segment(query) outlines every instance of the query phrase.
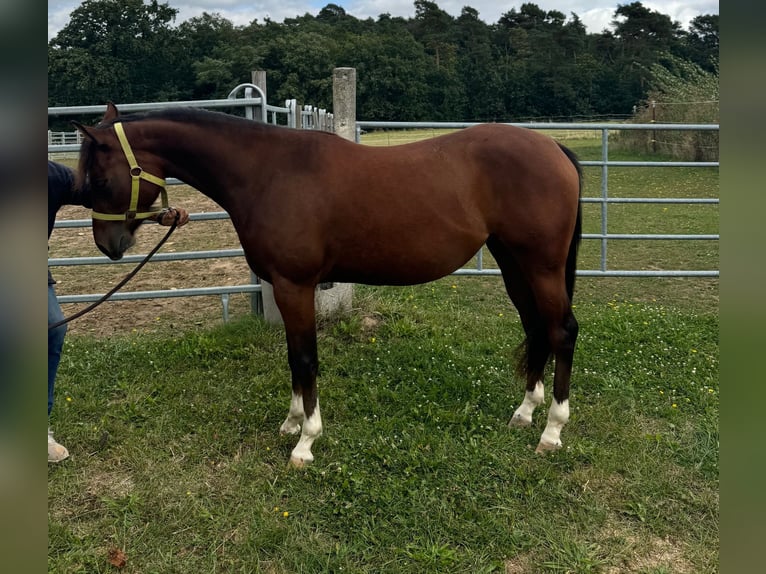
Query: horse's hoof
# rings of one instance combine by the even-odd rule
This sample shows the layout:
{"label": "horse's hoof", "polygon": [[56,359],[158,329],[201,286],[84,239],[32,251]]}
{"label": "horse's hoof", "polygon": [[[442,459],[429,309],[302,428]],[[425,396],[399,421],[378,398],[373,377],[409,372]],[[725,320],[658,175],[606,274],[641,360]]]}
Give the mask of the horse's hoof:
{"label": "horse's hoof", "polygon": [[540,442],[535,450],[536,453],[541,454],[545,454],[549,452],[555,451],[561,448],[563,446],[560,444],[546,443]]}
{"label": "horse's hoof", "polygon": [[298,434],[301,429],[300,425],[291,426],[287,426],[283,425],[279,430],[280,435],[285,436],[289,435],[293,436]]}
{"label": "horse's hoof", "polygon": [[288,463],[288,468],[303,469],[312,461],[307,461],[303,459],[292,456],[291,457]]}
{"label": "horse's hoof", "polygon": [[527,420],[520,417],[513,416],[508,423],[509,428],[525,428],[531,426],[531,420]]}

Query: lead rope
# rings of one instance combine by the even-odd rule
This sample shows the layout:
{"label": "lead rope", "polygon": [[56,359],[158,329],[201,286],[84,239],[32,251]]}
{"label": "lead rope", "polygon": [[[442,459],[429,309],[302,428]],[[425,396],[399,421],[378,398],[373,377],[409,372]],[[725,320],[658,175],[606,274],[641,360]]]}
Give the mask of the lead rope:
{"label": "lead rope", "polygon": [[92,303],[85,308],[64,319],[48,325],[48,330],[54,329],[86,314],[101,304],[108,299],[134,277],[137,273],[161,247],[166,242],[177,226],[180,214],[177,210],[175,218],[169,229],[165,235],[158,243],[133,270],[129,273],[113,288],[98,300]]}

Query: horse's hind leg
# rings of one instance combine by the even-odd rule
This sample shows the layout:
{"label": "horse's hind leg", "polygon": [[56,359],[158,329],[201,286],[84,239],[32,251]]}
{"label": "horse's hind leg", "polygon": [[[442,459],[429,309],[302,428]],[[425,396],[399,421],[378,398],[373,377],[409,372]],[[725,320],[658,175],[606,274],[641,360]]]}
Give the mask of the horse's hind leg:
{"label": "horse's hind leg", "polygon": [[544,452],[562,447],[560,437],[561,431],[569,419],[569,391],[575,346],[579,328],[571,308],[571,302],[566,290],[563,270],[559,273],[547,271],[539,271],[533,280],[533,287],[541,314],[544,318],[547,328],[548,339],[555,359],[555,366],[553,386],[553,398],[549,409],[547,424],[538,444],[537,452]]}
{"label": "horse's hind leg", "polygon": [[507,248],[494,236],[490,236],[487,242],[487,246],[495,259],[501,271],[507,293],[518,312],[527,338],[519,351],[519,374],[526,380],[526,391],[522,403],[515,411],[509,422],[510,427],[525,427],[531,425],[534,410],[544,401],[544,385],[542,381],[545,366],[551,354],[544,323],[538,311],[532,290],[517,262]]}
{"label": "horse's hind leg", "polygon": [[283,318],[287,340],[288,358],[292,379],[292,398],[288,415],[279,431],[288,434],[296,434],[301,430],[301,435],[298,443],[291,453],[290,463],[294,466],[301,467],[314,460],[311,450],[313,443],[322,433],[322,423],[317,393],[316,382],[318,362],[313,286],[299,286],[287,281],[274,279],[274,296]]}
{"label": "horse's hind leg", "polygon": [[549,357],[553,354],[555,361],[553,396],[546,426],[537,448],[538,453],[561,447],[560,433],[569,418],[569,389],[575,344],[578,332],[578,325],[571,308],[571,301],[566,289],[564,268],[548,267],[518,261],[506,246],[492,236],[487,243],[502,272],[507,292],[518,310],[527,337],[519,361],[519,371],[526,379],[526,394],[524,400],[511,419],[510,426],[526,426],[531,423],[532,411],[543,402],[544,396],[542,379]]}

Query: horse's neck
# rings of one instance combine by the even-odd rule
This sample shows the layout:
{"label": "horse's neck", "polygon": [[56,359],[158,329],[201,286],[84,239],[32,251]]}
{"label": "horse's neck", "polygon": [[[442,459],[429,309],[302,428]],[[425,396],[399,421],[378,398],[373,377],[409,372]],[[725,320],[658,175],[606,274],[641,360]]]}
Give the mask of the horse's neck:
{"label": "horse's neck", "polygon": [[[213,200],[229,212],[231,201],[229,196],[230,190],[236,187],[237,170],[234,165],[237,149],[240,145],[227,129],[218,131],[208,126],[199,126],[191,124],[184,124],[168,128],[160,127],[152,140],[156,143],[152,152],[163,161],[166,177],[175,177],[188,184]],[[252,145],[252,141],[247,142]]]}

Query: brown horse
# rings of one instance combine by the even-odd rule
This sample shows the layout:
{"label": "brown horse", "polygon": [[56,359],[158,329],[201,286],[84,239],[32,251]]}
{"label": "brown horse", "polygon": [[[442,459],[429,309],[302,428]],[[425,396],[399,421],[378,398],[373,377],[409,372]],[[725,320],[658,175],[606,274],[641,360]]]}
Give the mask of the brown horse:
{"label": "brown horse", "polygon": [[425,141],[386,148],[362,146],[330,134],[271,126],[215,112],[179,108],[122,117],[111,103],[97,127],[76,126],[86,136],[80,154],[80,177],[87,178],[93,193],[93,234],[100,251],[116,261],[134,242],[134,234],[163,188],[165,177],[176,177],[214,200],[229,213],[252,271],[273,285],[275,299],[284,320],[292,380],[292,402],[281,432],[301,435],[290,462],[298,467],[314,459],[310,447],[323,430],[316,388],[318,363],[314,300],[315,286],[325,281],[404,285],[434,281],[461,267],[486,243],[500,268],[508,295],[518,310],[527,337],[520,349],[518,370],[526,380],[526,396],[510,420],[512,426],[530,425],[533,411],[543,400],[543,373],[552,355],[555,359],[552,402],[538,452],[561,447],[560,433],[569,416],[568,395],[578,325],[571,308],[578,246],[581,238],[581,169],[573,153],[551,139],[530,130],[504,125],[481,125]]}

